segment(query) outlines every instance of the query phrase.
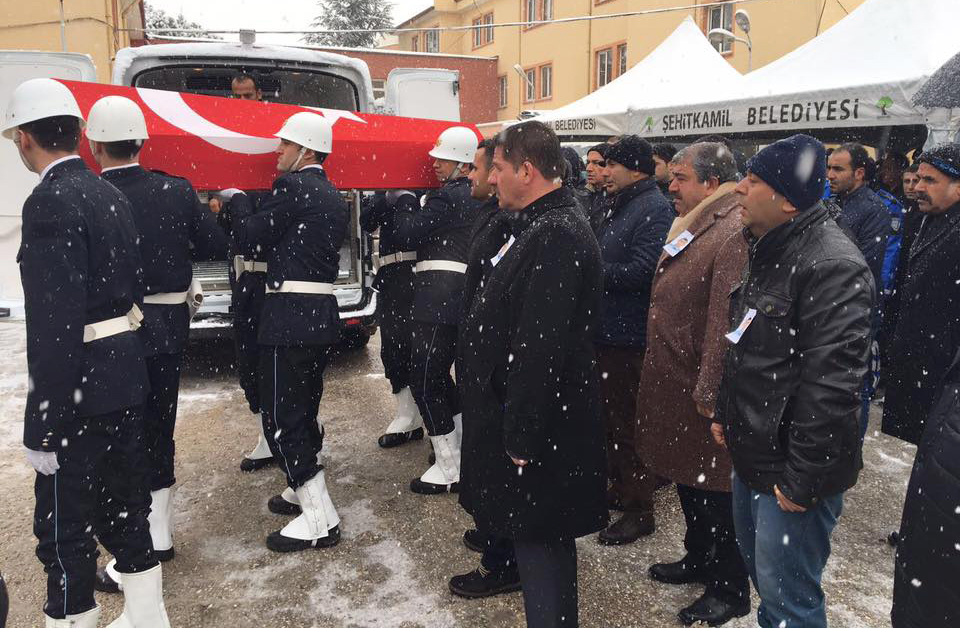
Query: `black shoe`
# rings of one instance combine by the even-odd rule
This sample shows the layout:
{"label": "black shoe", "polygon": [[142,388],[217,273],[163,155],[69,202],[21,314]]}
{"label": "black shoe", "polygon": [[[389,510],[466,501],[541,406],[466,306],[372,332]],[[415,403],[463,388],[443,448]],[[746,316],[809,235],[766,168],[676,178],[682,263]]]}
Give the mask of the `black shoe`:
{"label": "black shoe", "polygon": [[474,552],[483,553],[488,544],[489,539],[488,535],[481,533],[479,530],[471,529],[464,532],[463,537],[463,544],[469,549]]}
{"label": "black shoe", "polygon": [[704,593],[701,597],[685,608],[681,609],[677,615],[683,625],[688,626],[698,623],[704,623],[712,627],[720,626],[733,619],[745,616],[750,612],[749,598],[737,604],[732,604],[720,599],[709,593]]}
{"label": "black shoe", "polygon": [[896,547],[900,541],[900,537],[899,530],[891,531],[886,539],[888,544],[892,547]]}
{"label": "black shoe", "polygon": [[161,563],[172,561],[175,556],[175,551],[172,547],[167,550],[154,550],[153,553],[154,557]]}
{"label": "black shoe", "polygon": [[452,577],[449,582],[449,588],[452,593],[459,596],[472,599],[481,598],[518,591],[522,588],[518,571],[515,567],[496,571],[489,571],[480,566],[476,569],[468,573]]}
{"label": "black shoe", "polygon": [[613,489],[608,489],[607,494],[607,508],[610,510],[619,511],[623,512],[623,506],[620,498]]}
{"label": "black shoe", "polygon": [[424,495],[435,495],[447,493],[458,493],[459,489],[459,482],[447,485],[427,483],[417,478],[410,482],[410,489],[412,492]]}
{"label": "black shoe", "polygon": [[297,515],[301,514],[301,509],[299,505],[290,502],[286,500],[280,495],[275,495],[268,500],[268,510],[272,513],[280,515]]}
{"label": "black shoe", "polygon": [[255,459],[244,458],[241,463],[240,466],[241,471],[246,472],[253,472],[270,466],[276,463],[276,459],[273,457],[269,457],[269,458]]}
{"label": "black shoe", "polygon": [[416,441],[424,439],[424,432],[423,428],[418,428],[412,431],[399,433],[389,433],[381,435],[378,440],[378,443],[381,448],[391,448],[399,446],[411,441]]}
{"label": "black shoe", "polygon": [[107,593],[121,593],[119,583],[113,580],[107,572],[105,567],[98,567],[96,573],[94,587],[96,591]]}
{"label": "black shoe", "polygon": [[702,566],[696,563],[688,555],[679,561],[668,563],[658,563],[651,566],[648,571],[651,578],[662,583],[673,584],[705,583],[706,577]]}
{"label": "black shoe", "polygon": [[311,540],[302,540],[285,537],[278,531],[271,533],[266,540],[266,545],[269,550],[282,553],[300,551],[308,549],[320,549],[332,547],[338,544],[340,540],[340,530],[338,525],[328,531],[328,536],[319,539]]}
{"label": "black shoe", "polygon": [[631,543],[644,536],[652,534],[655,530],[653,514],[625,513],[621,518],[599,534],[598,540],[601,545],[621,545]]}

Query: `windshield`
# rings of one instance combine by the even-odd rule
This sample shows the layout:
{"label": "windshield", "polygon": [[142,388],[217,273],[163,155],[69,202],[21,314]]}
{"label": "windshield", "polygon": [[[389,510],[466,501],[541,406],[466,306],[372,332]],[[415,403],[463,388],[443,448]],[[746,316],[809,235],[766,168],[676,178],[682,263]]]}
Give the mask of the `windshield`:
{"label": "windshield", "polygon": [[235,67],[225,66],[186,65],[156,68],[143,71],[134,78],[134,86],[146,88],[227,97],[232,97],[231,83],[235,76],[242,74],[253,77],[261,91],[263,100],[268,102],[354,111],[358,110],[356,86],[347,79],[331,74],[300,69]]}

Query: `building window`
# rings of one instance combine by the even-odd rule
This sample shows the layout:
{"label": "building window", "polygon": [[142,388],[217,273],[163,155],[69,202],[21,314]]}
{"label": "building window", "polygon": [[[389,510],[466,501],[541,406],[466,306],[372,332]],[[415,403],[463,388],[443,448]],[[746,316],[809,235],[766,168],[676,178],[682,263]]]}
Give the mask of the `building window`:
{"label": "building window", "polygon": [[537,20],[537,16],[536,18],[538,0],[525,0],[525,5],[526,21],[529,23]]}
{"label": "building window", "polygon": [[498,77],[499,97],[499,108],[505,108],[508,104],[508,79],[506,75],[502,75]]}
{"label": "building window", "polygon": [[618,66],[617,77],[625,73],[627,69],[627,43],[617,45],[617,68]]}
{"label": "building window", "polygon": [[425,31],[425,51],[431,53],[438,53],[439,49],[440,31],[436,27]]}
{"label": "building window", "polygon": [[472,21],[473,31],[473,47],[477,48],[490,43],[494,40],[494,30],[492,26],[484,26],[493,24],[493,14],[489,13],[477,18]]}
{"label": "building window", "polygon": [[608,48],[596,52],[596,58],[597,62],[596,71],[596,84],[597,88],[601,87],[609,83],[613,78],[612,74],[613,70],[613,49]]}
{"label": "building window", "polygon": [[414,36],[412,37],[411,44],[411,50],[415,52],[419,51],[419,36]]}
{"label": "building window", "polygon": [[385,80],[379,79],[373,79],[372,82],[373,91],[373,95],[374,99],[379,99],[385,97]]}
{"label": "building window", "polygon": [[[724,5],[711,7],[709,10],[707,31],[718,28],[722,28],[732,32],[733,28],[733,4],[726,4]],[[732,40],[726,38],[722,38],[712,42],[714,47],[721,53],[726,53],[732,51]]]}
{"label": "building window", "polygon": [[530,69],[525,71],[525,102],[533,102],[536,98],[536,69]]}
{"label": "building window", "polygon": [[553,0],[543,0],[542,9],[542,13],[541,20],[552,20],[554,12],[553,9]]}
{"label": "building window", "polygon": [[552,65],[540,66],[540,87],[539,91],[541,99],[548,99],[552,97]]}

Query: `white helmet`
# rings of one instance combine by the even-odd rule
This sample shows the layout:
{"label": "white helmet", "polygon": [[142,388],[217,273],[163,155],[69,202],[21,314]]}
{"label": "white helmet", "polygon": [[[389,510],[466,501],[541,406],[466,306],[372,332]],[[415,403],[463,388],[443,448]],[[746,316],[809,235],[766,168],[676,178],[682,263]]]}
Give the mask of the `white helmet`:
{"label": "white helmet", "polygon": [[428,153],[431,157],[468,164],[472,163],[478,147],[479,141],[474,131],[467,127],[458,126],[448,128],[440,134],[433,149]]}
{"label": "white helmet", "polygon": [[331,123],[322,115],[309,112],[298,112],[287,119],[275,136],[297,144],[308,149],[327,154],[332,153],[333,133]]}
{"label": "white helmet", "polygon": [[14,91],[7,105],[2,132],[4,138],[13,139],[15,129],[20,125],[55,116],[70,116],[79,118],[81,129],[84,125],[83,117],[71,91],[62,83],[49,78],[34,78],[21,83]]}
{"label": "white helmet", "polygon": [[140,108],[134,101],[122,96],[107,96],[97,101],[89,110],[86,131],[86,135],[88,139],[99,142],[115,142],[129,140],[145,140],[149,138],[147,131],[145,118]]}

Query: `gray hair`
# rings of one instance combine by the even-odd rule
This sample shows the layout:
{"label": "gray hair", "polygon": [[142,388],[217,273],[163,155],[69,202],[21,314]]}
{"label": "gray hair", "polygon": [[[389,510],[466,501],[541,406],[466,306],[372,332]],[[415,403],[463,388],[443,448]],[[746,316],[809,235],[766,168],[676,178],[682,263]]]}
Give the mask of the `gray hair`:
{"label": "gray hair", "polygon": [[671,161],[671,165],[690,164],[699,182],[704,183],[716,177],[720,183],[739,180],[739,175],[735,157],[732,151],[722,143],[714,142],[703,142],[690,145],[678,151]]}

